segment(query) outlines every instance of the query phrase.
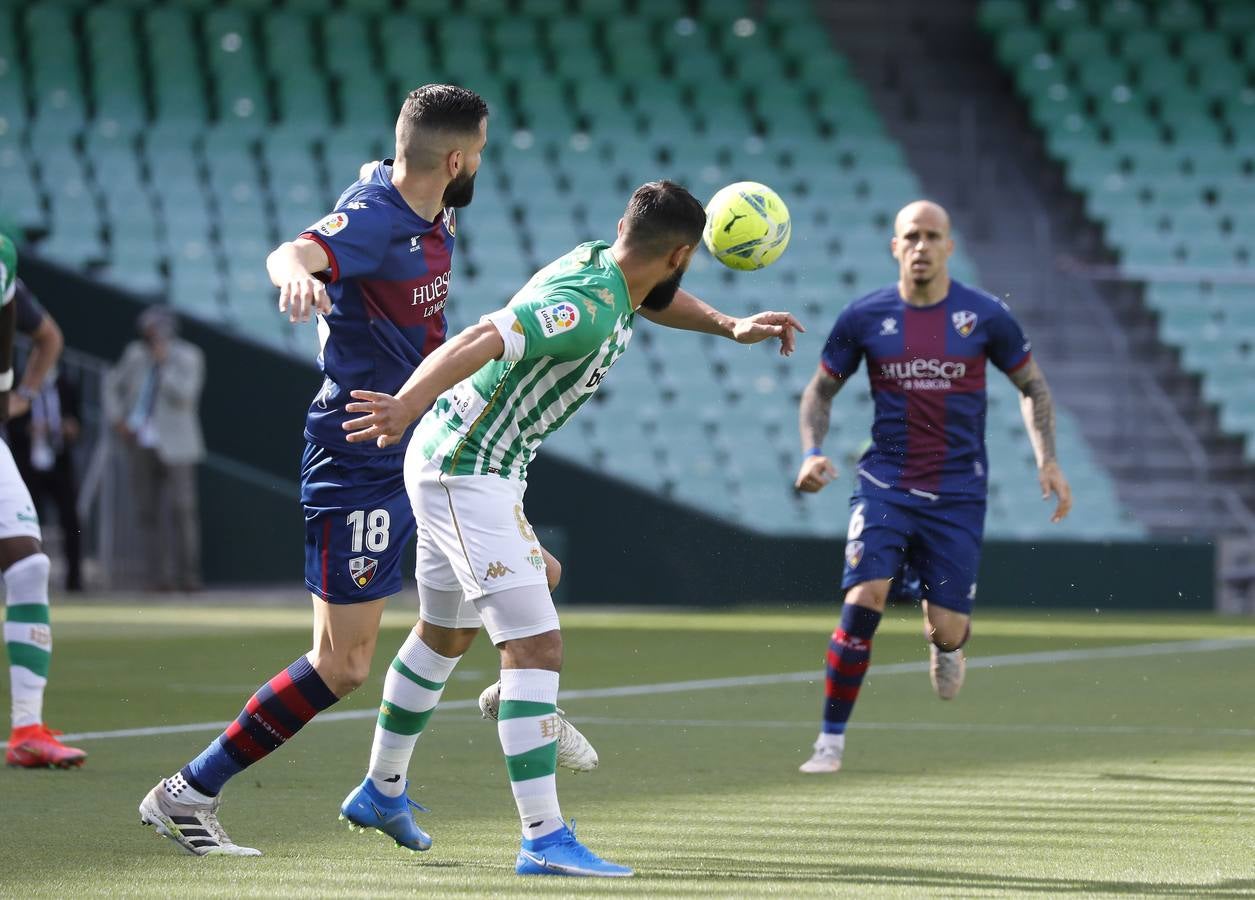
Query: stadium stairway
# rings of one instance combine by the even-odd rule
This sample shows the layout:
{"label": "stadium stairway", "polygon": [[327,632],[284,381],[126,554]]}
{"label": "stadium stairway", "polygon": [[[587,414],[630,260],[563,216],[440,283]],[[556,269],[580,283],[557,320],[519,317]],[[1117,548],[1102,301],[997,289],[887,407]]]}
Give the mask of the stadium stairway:
{"label": "stadium stairway", "polygon": [[1099,462],[1115,477],[1120,499],[1154,534],[1179,535],[1244,532],[1255,504],[1255,471],[1243,462],[1241,443],[1222,434],[1197,385],[1176,363],[1177,355],[1158,341],[1132,285],[1102,283],[1076,273],[1063,262],[1073,258],[1101,263],[1114,258],[1098,230],[1084,218],[1078,197],[1069,191],[977,23],[978,3],[971,0],[934,4],[889,0],[869,4],[853,0],[837,0],[824,6],[832,38],[862,78],[891,135],[898,140],[928,195],[947,206],[987,289],[1008,299],[1028,330],[1060,405],[1074,413]]}

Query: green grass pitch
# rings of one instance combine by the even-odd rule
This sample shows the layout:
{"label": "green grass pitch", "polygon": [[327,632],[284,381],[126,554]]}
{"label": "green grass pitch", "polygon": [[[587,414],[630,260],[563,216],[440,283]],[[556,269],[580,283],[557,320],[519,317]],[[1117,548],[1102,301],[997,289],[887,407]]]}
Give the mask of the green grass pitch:
{"label": "green grass pitch", "polygon": [[[81,772],[0,770],[0,896],[118,896],[341,897],[518,895],[779,896],[1255,896],[1255,624],[1201,616],[981,613],[977,617],[967,684],[954,703],[937,701],[920,666],[927,654],[914,610],[891,611],[876,638],[871,672],[851,728],[844,771],[833,777],[797,773],[817,729],[820,665],[836,611],[815,609],[720,612],[564,611],[568,663],[563,678],[566,710],[600,750],[601,768],[591,775],[558,775],[564,811],[593,850],[638,870],[631,882],[514,877],[517,824],[494,727],[470,707],[481,688],[495,677],[495,654],[482,636],[450,683],[444,708],[418,743],[410,793],[432,811],[421,819],[436,845],[424,855],[399,851],[381,836],[352,834],[337,819],[338,803],[363,775],[385,663],[402,638],[411,613],[399,605],[388,613],[370,684],[334,710],[357,714],[316,723],[228,786],[221,818],[233,837],[266,853],[260,860],[193,859],[138,824],[136,806],[150,786],[204,747],[213,729],[81,739],[91,758]],[[55,648],[47,720],[70,734],[227,721],[257,685],[309,647],[306,607],[222,608],[208,598],[194,606],[54,605]],[[607,696],[610,688],[662,684],[667,690]],[[759,677],[809,671],[816,679]],[[1072,659],[1023,657],[1063,651]],[[683,682],[742,679],[713,686]]]}

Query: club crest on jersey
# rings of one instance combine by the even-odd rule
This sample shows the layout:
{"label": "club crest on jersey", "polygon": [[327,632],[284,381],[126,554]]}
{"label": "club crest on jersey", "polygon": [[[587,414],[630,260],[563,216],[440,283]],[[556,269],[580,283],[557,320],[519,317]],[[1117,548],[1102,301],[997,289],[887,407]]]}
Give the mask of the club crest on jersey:
{"label": "club crest on jersey", "polygon": [[569,331],[577,325],[579,320],[579,311],[574,304],[567,302],[562,302],[538,309],[534,312],[545,337],[552,337]]}
{"label": "club crest on jersey", "polygon": [[857,568],[863,557],[864,551],[864,542],[861,540],[849,540],[845,547],[845,556],[846,562],[849,568],[853,569]]}
{"label": "club crest on jersey", "polygon": [[316,232],[325,236],[333,236],[347,227],[349,220],[347,213],[341,212],[336,212],[325,217],[316,224],[311,230]]}
{"label": "club crest on jersey", "polygon": [[349,573],[355,584],[359,589],[367,586],[373,579],[377,571],[378,561],[373,558],[362,556],[350,559],[348,563]]}
{"label": "club crest on jersey", "polygon": [[965,338],[969,336],[973,331],[977,321],[977,315],[971,311],[963,310],[952,314],[951,319],[956,331],[960,336]]}
{"label": "club crest on jersey", "polygon": [[895,318],[890,317],[884,319],[881,324],[880,336],[895,335],[898,333],[898,324]]}

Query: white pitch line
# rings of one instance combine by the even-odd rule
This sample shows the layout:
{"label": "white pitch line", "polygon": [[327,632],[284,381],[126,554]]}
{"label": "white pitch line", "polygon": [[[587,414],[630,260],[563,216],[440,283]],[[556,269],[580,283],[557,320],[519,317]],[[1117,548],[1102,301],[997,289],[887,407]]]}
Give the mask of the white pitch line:
{"label": "white pitch line", "polygon": [[[999,655],[969,659],[972,668],[996,668],[1034,664],[1207,652],[1255,647],[1255,638],[1235,638],[1154,643]],[[560,700],[597,699],[820,681],[823,677],[820,669],[799,672],[706,679],[562,691]],[[223,730],[228,722],[200,722],[194,723],[75,733],[63,735],[65,741],[99,740]],[[929,663],[921,661],[881,665],[871,669],[869,677],[926,672]],[[332,722],[376,718],[377,709],[321,713],[313,722]],[[439,707],[447,711],[478,708],[476,699],[444,702]],[[859,727],[876,727],[869,723],[862,723]]]}
{"label": "white pitch line", "polygon": [[[1099,725],[1028,723],[960,723],[914,722],[904,723],[855,721],[850,723],[850,730],[866,730],[940,732],[1095,734],[1132,735],[1166,735],[1255,737],[1255,728],[1231,728],[1140,725]],[[604,725],[664,727],[701,727],[792,729],[814,726],[812,721],[765,720],[666,719],[570,716],[571,721],[583,725]]]}

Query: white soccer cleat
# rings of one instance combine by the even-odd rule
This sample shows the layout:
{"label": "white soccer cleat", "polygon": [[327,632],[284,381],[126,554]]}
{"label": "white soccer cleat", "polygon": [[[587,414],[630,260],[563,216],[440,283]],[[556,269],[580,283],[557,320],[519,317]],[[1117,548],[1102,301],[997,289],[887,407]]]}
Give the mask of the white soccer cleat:
{"label": "white soccer cleat", "polygon": [[957,696],[964,682],[966,666],[966,661],[962,648],[944,652],[934,644],[930,646],[930,667],[929,672],[932,685],[939,698],[949,700]]}
{"label": "white soccer cleat", "polygon": [[[589,741],[569,722],[564,717],[564,711],[558,708],[559,726],[557,739],[558,749],[557,764],[574,772],[590,772],[597,768],[599,761],[598,754]],[[482,691],[478,701],[482,716],[487,719],[497,720],[500,700],[500,682],[496,682]]]}
{"label": "white soccer cleat", "polygon": [[800,772],[810,774],[830,774],[838,772],[841,768],[843,752],[843,742],[839,744],[826,743],[817,741],[813,747],[813,755],[798,768]]}
{"label": "white soccer cleat", "polygon": [[139,806],[140,823],[153,826],[157,833],[172,840],[187,852],[195,855],[262,856],[259,850],[235,844],[226,833],[216,816],[221,798],[215,798],[211,804],[187,804],[175,801],[176,786],[168,786],[168,779],[163,779],[146,796]]}

